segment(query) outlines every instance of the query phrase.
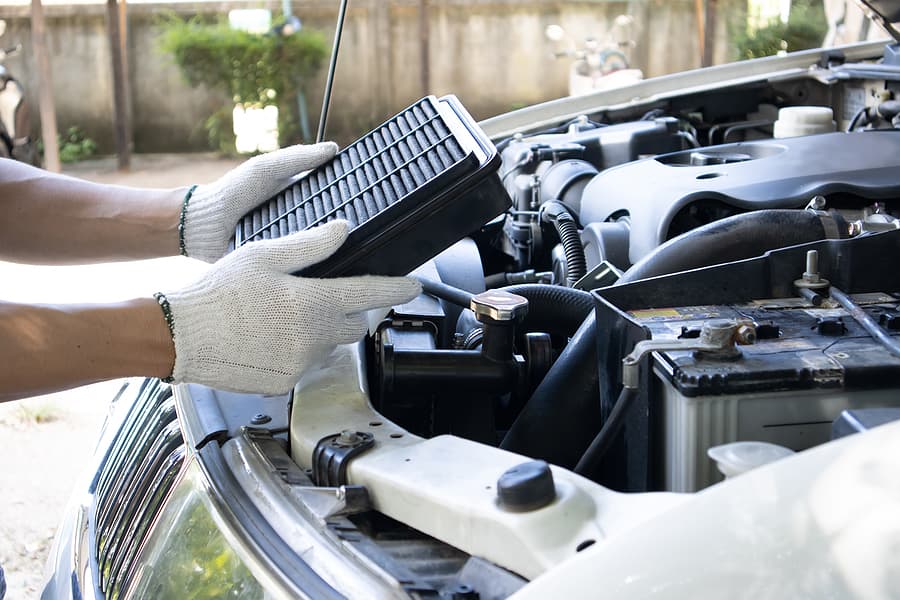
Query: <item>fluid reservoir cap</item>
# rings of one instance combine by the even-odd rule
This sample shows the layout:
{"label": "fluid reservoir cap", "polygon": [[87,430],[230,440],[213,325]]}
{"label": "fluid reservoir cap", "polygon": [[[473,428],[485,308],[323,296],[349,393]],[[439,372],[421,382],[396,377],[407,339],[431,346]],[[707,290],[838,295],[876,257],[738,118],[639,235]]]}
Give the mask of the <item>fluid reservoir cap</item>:
{"label": "fluid reservoir cap", "polygon": [[718,469],[727,477],[736,476],[756,468],[794,454],[793,450],[782,446],[765,442],[751,441],[745,441],[726,444],[712,447],[707,450],[708,456],[717,463]]}
{"label": "fluid reservoir cap", "polygon": [[489,290],[472,296],[470,307],[479,321],[487,318],[496,321],[514,321],[525,316],[528,310],[528,300],[521,296],[500,290]]}
{"label": "fluid reservoir cap", "polygon": [[530,461],[508,469],[498,480],[497,487],[498,502],[501,507],[509,511],[520,512],[535,510],[548,505],[557,497],[552,473],[548,464],[544,461]]}
{"label": "fluid reservoir cap", "polygon": [[832,109],[828,107],[812,106],[795,106],[780,109],[778,120],[774,123],[774,138],[783,138],[817,134],[834,132],[836,128]]}

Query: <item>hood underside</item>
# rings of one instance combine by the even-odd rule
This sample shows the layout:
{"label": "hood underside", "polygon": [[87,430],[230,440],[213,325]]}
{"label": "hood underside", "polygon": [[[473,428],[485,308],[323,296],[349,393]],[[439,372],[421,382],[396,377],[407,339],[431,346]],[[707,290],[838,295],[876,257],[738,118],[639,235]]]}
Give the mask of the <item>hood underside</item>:
{"label": "hood underside", "polygon": [[900,0],[858,0],[863,9],[872,11],[877,14],[885,28],[895,40],[900,41],[900,34],[894,26],[895,23],[900,22]]}
{"label": "hood underside", "polygon": [[882,18],[890,22],[896,22],[900,21],[900,0],[859,0],[861,4],[876,12]]}

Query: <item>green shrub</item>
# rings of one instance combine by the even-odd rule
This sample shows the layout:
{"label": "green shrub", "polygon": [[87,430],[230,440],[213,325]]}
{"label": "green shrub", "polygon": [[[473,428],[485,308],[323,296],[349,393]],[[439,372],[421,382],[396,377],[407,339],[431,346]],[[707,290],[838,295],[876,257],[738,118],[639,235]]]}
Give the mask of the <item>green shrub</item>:
{"label": "green shrub", "polygon": [[[276,105],[279,110],[279,135],[282,145],[300,141],[297,95],[319,71],[327,55],[327,46],[323,34],[306,29],[288,36],[269,34],[261,35],[233,29],[223,22],[207,23],[196,17],[186,21],[171,16],[165,21],[160,43],[163,50],[171,54],[190,85],[203,85],[225,92],[233,101],[246,107]],[[213,147],[224,146],[230,133],[225,131],[224,111],[217,111],[206,123],[207,130],[214,142]]]}
{"label": "green shrub", "polygon": [[[64,135],[58,133],[57,138],[59,156],[59,160],[63,163],[73,163],[90,158],[97,152],[97,146],[93,139],[86,136],[85,132],[75,125],[67,129]],[[43,140],[38,140],[36,146],[39,155],[44,156],[44,147]]]}
{"label": "green shrub", "polygon": [[749,59],[775,55],[782,51],[791,52],[819,47],[827,31],[827,22],[824,12],[822,0],[795,0],[792,5],[788,23],[783,23],[778,19],[774,19],[765,25],[753,31],[744,30],[735,35],[735,44],[738,60]]}
{"label": "green shrub", "polygon": [[210,147],[221,154],[228,155],[236,155],[236,137],[234,133],[233,123],[232,108],[228,107],[223,107],[208,117],[204,123],[204,128],[207,134],[207,139]]}

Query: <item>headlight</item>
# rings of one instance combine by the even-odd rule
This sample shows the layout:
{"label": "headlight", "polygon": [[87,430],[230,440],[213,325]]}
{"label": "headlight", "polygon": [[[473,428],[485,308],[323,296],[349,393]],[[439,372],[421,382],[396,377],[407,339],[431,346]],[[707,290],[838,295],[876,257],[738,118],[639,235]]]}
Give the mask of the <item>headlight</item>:
{"label": "headlight", "polygon": [[171,388],[155,380],[146,380],[139,388],[107,451],[92,487],[94,498],[91,520],[99,595],[108,598],[267,598],[273,594],[271,582],[247,549],[247,541],[238,539],[233,523],[227,521],[227,502],[213,489],[195,451],[184,441]]}
{"label": "headlight", "polygon": [[239,546],[230,542],[223,533],[223,525],[210,500],[203,476],[195,461],[190,461],[146,543],[141,559],[142,566],[137,573],[130,595],[140,598],[235,598],[260,599],[270,597],[252,574],[243,559],[236,550]]}

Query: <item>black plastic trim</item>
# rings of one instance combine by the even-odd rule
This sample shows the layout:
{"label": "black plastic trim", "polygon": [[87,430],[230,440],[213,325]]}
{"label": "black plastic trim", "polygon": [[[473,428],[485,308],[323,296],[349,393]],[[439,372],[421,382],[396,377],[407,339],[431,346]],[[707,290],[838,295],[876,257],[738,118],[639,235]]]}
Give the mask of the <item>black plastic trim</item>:
{"label": "black plastic trim", "polygon": [[227,436],[228,428],[225,418],[222,413],[214,391],[207,387],[199,385],[188,385],[189,392],[192,402],[177,402],[178,415],[182,425],[182,430],[186,440],[191,447],[199,450],[211,440]]}

